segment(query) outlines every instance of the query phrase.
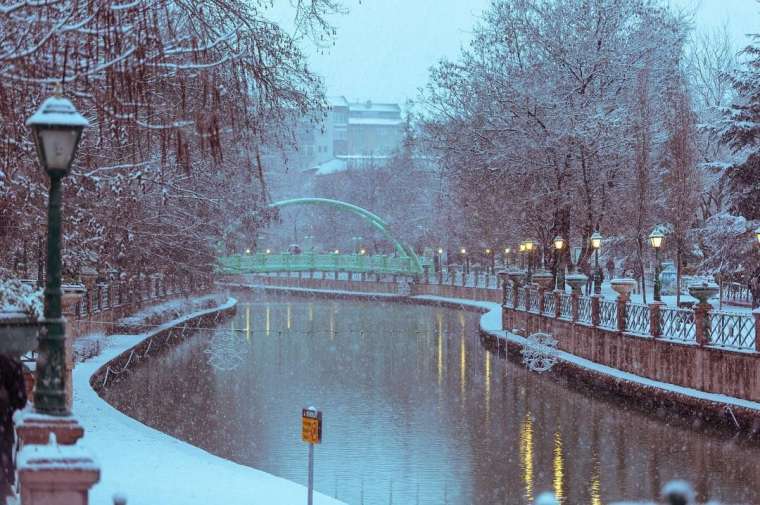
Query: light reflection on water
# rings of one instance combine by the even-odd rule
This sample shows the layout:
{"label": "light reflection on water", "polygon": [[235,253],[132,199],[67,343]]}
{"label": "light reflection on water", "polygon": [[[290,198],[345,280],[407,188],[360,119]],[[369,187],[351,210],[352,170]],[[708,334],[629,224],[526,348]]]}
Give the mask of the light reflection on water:
{"label": "light reflection on water", "polygon": [[478,315],[457,310],[368,302],[270,298],[241,301],[236,318],[219,330],[230,334],[244,354],[241,366],[233,370],[216,369],[207,363],[210,334],[199,334],[162,356],[145,362],[128,380],[111,388],[106,397],[137,419],[219,455],[305,484],[307,447],[300,441],[300,408],[314,403],[324,411],[324,443],[316,448],[316,489],[352,504],[524,504],[543,491],[552,491],[566,504],[600,505],[616,499],[650,497],[670,478],[685,478],[696,483],[698,490],[732,503],[760,503],[753,490],[760,474],[757,449],[685,429],[629,411],[619,404],[599,401],[488,353],[480,343],[477,330]]}

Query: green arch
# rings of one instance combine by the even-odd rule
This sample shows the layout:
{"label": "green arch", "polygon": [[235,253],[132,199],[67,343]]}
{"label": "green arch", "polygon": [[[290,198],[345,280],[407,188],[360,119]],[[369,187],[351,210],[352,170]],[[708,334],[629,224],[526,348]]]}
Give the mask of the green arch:
{"label": "green arch", "polygon": [[353,213],[359,216],[376,228],[390,241],[391,241],[399,254],[410,258],[412,266],[418,274],[423,273],[423,269],[419,259],[412,248],[402,243],[391,234],[389,225],[375,214],[361,207],[342,201],[324,198],[315,198],[307,197],[305,198],[297,198],[278,201],[268,205],[269,208],[277,208],[298,205],[324,205]]}

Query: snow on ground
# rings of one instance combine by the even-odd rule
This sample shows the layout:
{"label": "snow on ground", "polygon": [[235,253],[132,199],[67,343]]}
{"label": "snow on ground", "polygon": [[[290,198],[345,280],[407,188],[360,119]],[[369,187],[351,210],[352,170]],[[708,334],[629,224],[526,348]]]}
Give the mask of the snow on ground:
{"label": "snow on ground", "polygon": [[224,301],[219,299],[218,295],[213,294],[204,296],[189,298],[179,298],[171,299],[161,303],[147,306],[136,312],[119,320],[118,323],[127,326],[139,326],[151,322],[151,320],[159,316],[163,316],[169,313],[176,317],[183,313],[207,307],[215,303],[220,303]]}
{"label": "snow on ground", "polygon": [[[101,465],[101,480],[90,493],[90,502],[97,505],[111,504],[115,493],[126,495],[129,505],[207,505],[212,504],[239,505],[300,505],[306,503],[306,490],[303,486],[258,470],[223,459],[147,426],[123,414],[100,398],[89,384],[90,378],[102,365],[146,338],[146,334],[136,335],[113,335],[108,337],[109,344],[102,354],[76,366],[73,376],[74,396],[73,412],[85,429],[85,435],[80,444],[89,449]],[[341,505],[340,501],[315,493],[315,503],[321,505]]]}

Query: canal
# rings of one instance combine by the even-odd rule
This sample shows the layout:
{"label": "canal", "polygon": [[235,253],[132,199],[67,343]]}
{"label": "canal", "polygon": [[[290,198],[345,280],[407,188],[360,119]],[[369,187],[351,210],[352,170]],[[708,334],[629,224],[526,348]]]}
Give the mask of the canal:
{"label": "canal", "polygon": [[200,332],[159,357],[145,361],[128,378],[108,388],[105,398],[127,414],[148,425],[225,458],[304,484],[306,480],[307,448],[300,440],[300,408],[314,404],[324,412],[323,443],[316,448],[315,489],[351,504],[526,504],[542,491],[553,491],[564,504],[602,504],[625,498],[652,498],[666,481],[677,477],[692,481],[704,500],[711,498],[730,503],[759,503],[760,449],[742,441],[688,426],[689,420],[670,420],[667,412],[647,416],[623,403],[596,398],[594,393],[570,388],[555,378],[527,371],[521,364],[498,358],[483,347],[478,336],[478,314],[454,309],[377,302],[339,301],[242,293],[236,317],[217,328]]}

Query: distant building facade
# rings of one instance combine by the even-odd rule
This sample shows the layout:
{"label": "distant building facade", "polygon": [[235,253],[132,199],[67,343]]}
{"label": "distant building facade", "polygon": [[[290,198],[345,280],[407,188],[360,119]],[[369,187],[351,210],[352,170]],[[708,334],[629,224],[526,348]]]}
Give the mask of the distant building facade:
{"label": "distant building facade", "polygon": [[359,167],[368,164],[382,165],[400,145],[403,137],[404,123],[399,105],[395,103],[350,102],[344,97],[336,97],[329,100],[329,107],[323,127],[314,129],[313,144],[304,139],[306,144],[302,146],[307,155],[312,154],[311,162],[303,169],[321,174],[344,170],[352,166]]}

